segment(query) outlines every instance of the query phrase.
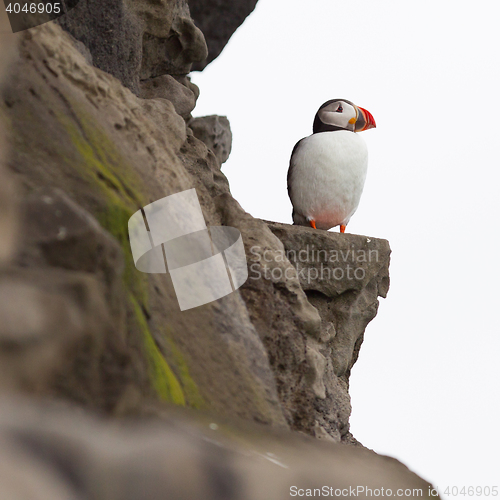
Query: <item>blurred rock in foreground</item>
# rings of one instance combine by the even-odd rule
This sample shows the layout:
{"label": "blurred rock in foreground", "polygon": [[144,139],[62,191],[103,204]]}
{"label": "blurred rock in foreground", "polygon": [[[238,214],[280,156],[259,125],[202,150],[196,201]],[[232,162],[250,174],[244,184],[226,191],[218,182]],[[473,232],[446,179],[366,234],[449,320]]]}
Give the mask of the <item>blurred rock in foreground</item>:
{"label": "blurred rock in foreground", "polygon": [[323,496],[360,497],[383,496],[380,492],[406,492],[406,498],[427,498],[431,486],[391,458],[380,456],[367,450],[330,444],[284,432],[272,432],[263,426],[249,425],[236,426],[200,415],[195,419],[187,415],[174,414],[158,420],[112,424],[58,406],[9,400],[0,406],[0,476],[3,498],[35,498],[55,500],[84,500],[90,498],[97,500],[152,500],[163,499],[190,500],[198,498],[218,500],[285,500],[303,491],[301,496],[307,496],[307,490],[319,490]]}

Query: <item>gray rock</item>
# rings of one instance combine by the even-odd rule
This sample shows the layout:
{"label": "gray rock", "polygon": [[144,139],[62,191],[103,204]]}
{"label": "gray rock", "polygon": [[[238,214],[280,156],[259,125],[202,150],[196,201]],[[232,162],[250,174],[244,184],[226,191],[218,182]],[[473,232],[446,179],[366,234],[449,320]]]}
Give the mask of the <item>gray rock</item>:
{"label": "gray rock", "polygon": [[147,99],[155,99],[160,98],[169,100],[174,106],[176,112],[185,119],[189,118],[196,104],[196,97],[194,92],[186,86],[182,84],[170,75],[164,75],[158,77],[140,81],[140,97]]}
{"label": "gray rock", "polygon": [[194,64],[193,69],[201,71],[220,54],[232,35],[254,9],[258,0],[189,0],[189,5],[192,17],[205,36],[208,47],[208,56],[206,60]]}
{"label": "gray rock", "polygon": [[213,152],[221,164],[225,162],[229,157],[232,145],[232,134],[229,121],[225,116],[210,115],[212,116],[199,117],[195,118],[189,122],[189,126],[192,130],[195,137],[205,143],[209,149]]}
{"label": "gray rock", "polygon": [[0,273],[0,389],[27,393],[59,395],[84,406],[116,413],[137,410],[138,403],[152,397],[147,362],[138,363],[124,337],[126,314],[122,284],[123,259],[120,247],[116,240],[106,233],[94,218],[60,191],[52,189],[40,189],[27,196],[21,203],[21,217],[22,236],[15,262],[23,267],[9,266]]}
{"label": "gray rock", "polygon": [[96,67],[113,75],[138,96],[140,92],[138,81],[168,74],[183,76],[190,72],[193,61],[203,60],[208,53],[203,35],[190,18],[188,6],[185,0],[180,0],[176,2],[144,0],[133,1],[125,0],[80,0],[76,7],[57,21],[60,25],[87,48]]}
{"label": "gray rock", "polygon": [[75,203],[62,190],[50,188],[36,190],[23,200],[21,207],[23,234],[20,240],[20,247],[16,261],[25,267],[53,267],[93,274],[105,287],[105,295],[109,308],[113,313],[113,320],[117,329],[123,329],[124,309],[120,305],[121,277],[124,267],[122,251],[117,241],[99,225],[96,219]]}
{"label": "gray rock", "polygon": [[70,12],[56,20],[60,25],[87,48],[92,57],[93,63],[96,67],[118,78],[122,84],[137,93],[142,56],[142,38],[144,30],[141,20],[130,10],[124,0],[81,0]]}
{"label": "gray rock", "polygon": [[0,82],[3,82],[8,66],[16,54],[17,40],[17,36],[9,33],[11,31],[8,17],[6,12],[3,8],[0,12],[0,39],[2,43],[2,51],[0,51]]}
{"label": "gray rock", "polygon": [[349,447],[286,433],[276,433],[263,426],[222,422],[217,417],[165,414],[162,421],[111,423],[73,411],[61,405],[33,404],[8,399],[0,407],[0,477],[5,498],[30,498],[76,500],[91,498],[97,500],[155,500],[160,499],[190,500],[197,498],[235,500],[285,500],[294,494],[292,487],[311,490],[325,488],[336,490],[354,489],[358,497],[368,497],[373,495],[357,491],[358,487],[370,489],[375,496],[381,496],[381,490],[413,490],[415,498],[428,498],[431,485],[417,476],[397,461],[360,448]]}
{"label": "gray rock", "polygon": [[376,315],[378,308],[378,297],[386,297],[389,287],[389,273],[390,249],[387,241],[358,235],[350,235],[315,230],[311,228],[299,229],[299,226],[271,223],[269,226],[275,235],[283,242],[286,254],[297,271],[301,285],[311,302],[318,310],[322,318],[321,338],[326,338],[331,347],[331,358],[336,376],[341,377],[347,376],[356,359],[366,326]]}
{"label": "gray rock", "polygon": [[[388,289],[388,269],[390,249],[386,241],[354,235],[343,235],[271,222],[264,230],[261,222],[244,217],[234,208],[226,208],[225,224],[239,227],[247,239],[247,254],[249,261],[249,279],[242,289],[252,321],[266,346],[278,385],[278,391],[289,423],[292,428],[318,436],[328,435],[337,441],[354,442],[349,430],[349,418],[351,410],[348,385],[350,371],[357,358],[366,325],[376,314],[379,296],[385,296]],[[278,239],[266,236],[269,228]]]}
{"label": "gray rock", "polygon": [[[284,255],[297,272],[301,288],[305,291],[308,301],[317,311],[321,318],[321,328],[313,334],[313,339],[306,339],[308,367],[306,379],[315,397],[304,401],[303,412],[315,416],[315,422],[309,432],[319,436],[325,432],[334,438],[338,432],[342,441],[353,442],[349,430],[350,400],[348,392],[350,371],[358,357],[366,326],[376,315],[378,308],[378,297],[386,297],[389,286],[388,272],[390,249],[387,241],[358,235],[336,233],[304,227],[269,222],[269,229],[283,242]],[[268,274],[272,275],[273,270],[269,267]],[[278,357],[275,363],[283,364]]]}
{"label": "gray rock", "polygon": [[[14,198],[14,186],[11,179],[5,169],[4,162],[6,157],[7,143],[5,136],[4,116],[2,108],[0,110],[0,236],[0,265],[5,263],[11,256],[15,245],[16,223],[16,210]],[[0,8],[0,94],[3,89],[3,83],[9,73],[9,67],[12,60],[16,56],[17,40],[17,36],[7,33],[10,29],[7,14],[4,9]]]}
{"label": "gray rock", "polygon": [[[48,23],[25,34],[21,39],[22,55],[5,93],[13,132],[19,143],[32,144],[28,150],[14,148],[11,161],[28,201],[24,244],[17,262],[33,269],[54,268],[68,272],[83,272],[99,282],[109,317],[116,318],[116,334],[125,340],[125,353],[133,353],[131,366],[125,363],[124,369],[136,369],[140,397],[134,411],[140,414],[145,408],[144,400],[151,395],[162,401],[211,410],[223,415],[259,421],[287,428],[264,346],[249,318],[248,311],[238,293],[185,313],[180,311],[170,275],[144,275],[135,269],[130,250],[127,227],[129,217],[141,207],[164,196],[191,188],[204,177],[209,188],[200,185],[199,196],[208,221],[214,225],[221,220],[209,192],[228,192],[227,182],[215,157],[204,144],[187,134],[185,121],[176,112],[172,103],[164,99],[139,99],[121,85],[118,80],[88,65],[71,40],[56,24]],[[123,279],[109,272],[114,267],[116,242],[120,246],[124,261]],[[103,411],[118,412],[126,404],[95,398]],[[109,245],[101,230],[83,214],[82,210],[91,214],[115,239],[115,246]],[[51,188],[66,194],[49,203],[35,190]],[[120,387],[127,388],[127,375],[111,363]],[[84,400],[89,387],[82,383],[71,397]],[[96,363],[96,353],[81,352],[86,363]],[[46,391],[52,393],[58,388],[47,385]],[[109,334],[105,329],[100,338],[104,341]],[[120,321],[119,311],[124,311],[125,321]],[[66,390],[55,393],[69,397]],[[193,174],[187,167],[193,165]]]}
{"label": "gray rock", "polygon": [[74,43],[75,47],[84,57],[86,61],[89,65],[93,65],[93,60],[92,55],[90,51],[81,41],[74,39]]}
{"label": "gray rock", "polygon": [[[204,60],[207,55],[207,47],[203,34],[194,24],[189,15],[186,2],[179,2],[179,9],[173,19],[171,30],[166,36],[162,33],[153,34],[151,29],[146,31],[143,40],[142,64],[140,74],[141,79],[152,78],[166,74],[177,76],[185,76],[191,71],[192,63]],[[163,24],[163,15],[157,20]]]}
{"label": "gray rock", "polygon": [[133,389],[140,394],[140,374],[134,370],[124,341],[118,333],[107,308],[104,290],[98,280],[86,274],[53,269],[27,269],[11,267],[0,273],[0,376],[0,390],[42,395],[57,394],[86,407],[114,412]]}

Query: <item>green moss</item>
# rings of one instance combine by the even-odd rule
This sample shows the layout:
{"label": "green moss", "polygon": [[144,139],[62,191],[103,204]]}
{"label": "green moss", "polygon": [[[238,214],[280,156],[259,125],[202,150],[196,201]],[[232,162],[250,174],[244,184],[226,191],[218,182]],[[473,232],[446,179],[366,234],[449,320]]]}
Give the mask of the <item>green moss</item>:
{"label": "green moss", "polygon": [[95,215],[101,225],[116,238],[122,247],[125,264],[123,277],[125,286],[142,305],[146,305],[148,300],[148,279],[146,275],[137,271],[134,264],[129,242],[128,231],[128,220],[134,213],[146,204],[146,198],[142,193],[145,189],[139,176],[104,130],[89,118],[85,111],[81,110],[77,103],[71,103],[74,116],[59,113],[57,117],[59,123],[64,126],[71,143],[77,152],[76,160],[70,163],[87,182],[101,195],[102,203]]}
{"label": "green moss", "polygon": [[134,309],[136,318],[144,336],[145,346],[150,369],[150,375],[152,383],[160,399],[179,405],[186,406],[186,401],[181,386],[168,364],[161,353],[150,331],[146,320],[140,306],[132,295],[129,295],[130,301]]}
{"label": "green moss", "polygon": [[94,213],[100,224],[119,242],[123,250],[125,265],[123,276],[124,286],[128,293],[130,308],[142,334],[150,375],[151,383],[160,399],[176,404],[185,406],[187,397],[190,406],[201,406],[203,401],[194,382],[190,377],[188,368],[179,350],[172,344],[173,356],[181,378],[180,384],[154,339],[143,311],[148,304],[148,292],[149,284],[148,275],[137,271],[134,264],[129,241],[128,228],[128,221],[133,214],[149,202],[147,197],[142,194],[147,191],[140,177],[118,146],[109,136],[104,127],[94,121],[79,101],[69,101],[66,94],[66,105],[71,109],[70,113],[62,113],[58,109],[54,109],[58,123],[62,125],[67,135],[64,145],[69,142],[71,151],[61,147],[60,155],[75,171],[76,175],[89,185],[97,195],[98,207],[93,207]]}
{"label": "green moss", "polygon": [[138,175],[130,165],[116,145],[100,127],[88,117],[84,111],[73,103],[72,107],[78,117],[78,126],[72,121],[66,119],[67,129],[75,146],[84,160],[84,166],[107,196],[113,201],[133,206],[136,210],[142,206],[143,198],[143,186]]}
{"label": "green moss", "polygon": [[177,369],[182,387],[189,407],[199,409],[207,408],[207,405],[203,399],[195,382],[192,378],[190,374],[188,365],[182,353],[173,340],[170,332],[167,330],[165,337],[168,343],[170,352],[175,361],[175,365]]}
{"label": "green moss", "polygon": [[148,302],[148,275],[137,270],[134,263],[129,242],[128,231],[128,221],[134,212],[127,208],[118,204],[109,204],[107,209],[97,214],[98,221],[108,232],[116,238],[123,250],[124,264],[123,279],[125,288],[138,300],[141,305],[147,306]]}
{"label": "green moss", "polygon": [[78,102],[67,102],[73,112],[69,114],[58,113],[57,120],[64,127],[75,154],[69,164],[74,168],[79,176],[91,186],[99,196],[99,206],[95,208],[94,214],[102,226],[115,237],[122,247],[125,264],[123,276],[124,284],[128,294],[131,309],[142,334],[152,385],[160,399],[176,404],[186,406],[186,401],[181,385],[159,349],[152,335],[142,309],[148,305],[148,276],[135,268],[129,242],[128,229],[128,220],[135,212],[148,203],[143,193],[145,189],[140,177],[102,127],[93,121]]}

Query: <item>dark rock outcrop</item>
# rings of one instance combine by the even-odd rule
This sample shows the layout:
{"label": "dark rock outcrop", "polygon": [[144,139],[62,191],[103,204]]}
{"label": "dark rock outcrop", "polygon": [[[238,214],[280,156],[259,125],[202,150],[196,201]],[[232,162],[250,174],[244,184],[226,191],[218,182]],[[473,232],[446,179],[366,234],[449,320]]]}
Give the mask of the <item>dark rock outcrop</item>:
{"label": "dark rock outcrop", "polygon": [[93,64],[98,68],[111,74],[120,80],[123,85],[138,93],[138,75],[141,67],[142,55],[142,41],[144,29],[141,22],[128,7],[124,0],[80,0],[79,4],[66,15],[58,20],[62,27],[73,35],[75,39],[86,47],[91,56]]}
{"label": "dark rock outcrop", "polygon": [[60,25],[87,48],[96,67],[114,76],[137,95],[140,94],[140,80],[146,80],[167,74],[182,78],[189,74],[193,61],[203,61],[207,55],[207,48],[203,34],[193,23],[186,0],[173,1],[167,0],[156,1],[148,0],[80,0],[77,6],[59,20]]}
{"label": "dark rock outcrop", "polygon": [[194,70],[202,70],[220,54],[232,35],[236,30],[253,11],[257,3],[257,0],[189,0],[189,5],[192,16],[196,24],[201,30],[204,33],[208,48],[208,56],[204,61],[196,62],[193,67]]}

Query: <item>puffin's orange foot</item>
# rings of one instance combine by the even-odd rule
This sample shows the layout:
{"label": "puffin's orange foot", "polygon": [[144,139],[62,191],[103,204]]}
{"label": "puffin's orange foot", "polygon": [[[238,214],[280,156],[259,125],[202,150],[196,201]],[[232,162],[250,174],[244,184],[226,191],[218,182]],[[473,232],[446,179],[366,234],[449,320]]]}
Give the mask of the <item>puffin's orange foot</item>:
{"label": "puffin's orange foot", "polygon": [[340,233],[345,233],[346,225],[342,225],[341,223],[340,228]]}
{"label": "puffin's orange foot", "polygon": [[317,229],[316,226],[316,225],[315,221],[311,219],[309,222],[312,228]]}

